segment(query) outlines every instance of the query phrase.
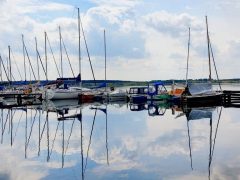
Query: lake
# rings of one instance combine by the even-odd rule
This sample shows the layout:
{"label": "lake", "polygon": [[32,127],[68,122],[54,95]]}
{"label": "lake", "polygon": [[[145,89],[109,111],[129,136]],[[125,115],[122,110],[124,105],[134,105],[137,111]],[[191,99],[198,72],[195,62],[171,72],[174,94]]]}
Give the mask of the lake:
{"label": "lake", "polygon": [[[123,103],[106,105],[97,103],[80,105],[75,101],[57,101],[29,107],[6,109],[0,109],[0,179],[67,179],[71,180],[76,179],[182,179],[240,179],[240,146],[237,139],[240,139],[240,109],[236,108],[213,107],[189,109],[185,109],[169,104],[159,103],[155,104],[133,105]],[[240,86],[224,85],[224,89],[240,90]],[[55,107],[59,107],[57,113]]]}

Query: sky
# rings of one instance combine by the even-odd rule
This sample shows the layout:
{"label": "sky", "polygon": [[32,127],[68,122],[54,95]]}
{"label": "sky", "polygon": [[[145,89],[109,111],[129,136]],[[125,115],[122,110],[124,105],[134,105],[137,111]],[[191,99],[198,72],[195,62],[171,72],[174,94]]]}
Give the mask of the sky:
{"label": "sky", "polygon": [[[79,73],[77,7],[79,8],[84,32],[91,61],[96,79],[104,79],[104,29],[106,34],[106,41],[107,79],[120,80],[135,80],[139,81],[175,79],[185,79],[186,75],[188,40],[188,29],[191,28],[188,78],[193,79],[208,78],[208,60],[205,15],[208,17],[209,34],[219,78],[223,79],[232,78],[239,78],[240,32],[240,24],[238,18],[240,14],[240,2],[236,0],[204,0],[200,1],[192,0],[171,0],[167,1],[161,0],[57,0],[0,0],[0,53],[7,72],[8,62],[8,45],[11,49],[11,66],[14,80],[23,80],[25,76],[22,35],[26,46],[25,55],[28,54],[29,59],[25,56],[26,67],[27,71],[26,76],[28,80],[36,78],[45,79],[43,68],[37,58],[35,36],[39,55],[45,68],[45,51],[44,32],[46,32],[50,43],[47,43],[47,69],[48,79],[55,79],[59,76],[55,63],[63,77],[75,76]],[[83,35],[81,31],[81,71],[82,79],[93,79]],[[60,43],[59,26],[61,30],[61,34],[65,49],[62,44],[62,66],[61,66]],[[212,64],[212,78],[216,78],[214,67]],[[7,78],[2,68],[3,79]],[[73,73],[69,64],[68,57],[72,65]],[[33,74],[29,61],[34,71]]]}

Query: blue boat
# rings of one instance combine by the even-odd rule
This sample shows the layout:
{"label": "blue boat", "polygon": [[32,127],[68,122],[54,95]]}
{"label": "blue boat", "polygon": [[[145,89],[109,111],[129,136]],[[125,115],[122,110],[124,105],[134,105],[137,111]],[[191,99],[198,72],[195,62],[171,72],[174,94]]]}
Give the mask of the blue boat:
{"label": "blue boat", "polygon": [[147,102],[148,91],[148,87],[146,86],[141,86],[137,87],[131,87],[128,93],[128,96],[131,103],[138,104]]}

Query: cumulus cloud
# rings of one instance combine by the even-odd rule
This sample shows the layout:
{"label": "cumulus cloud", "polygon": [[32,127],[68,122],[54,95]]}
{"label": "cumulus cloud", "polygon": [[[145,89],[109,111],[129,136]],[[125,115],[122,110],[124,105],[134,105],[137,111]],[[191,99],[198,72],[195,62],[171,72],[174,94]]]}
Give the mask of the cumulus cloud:
{"label": "cumulus cloud", "polygon": [[186,34],[188,27],[191,27],[193,31],[202,31],[202,27],[200,22],[196,18],[185,13],[179,14],[175,14],[169,13],[165,11],[159,11],[161,12],[156,12],[146,15],[144,18],[147,27],[152,28],[159,32],[164,34],[168,34],[174,38],[180,37]]}
{"label": "cumulus cloud", "polygon": [[[155,2],[146,2],[134,0],[116,1],[98,0],[90,0],[91,5],[88,9],[84,9],[81,13],[82,20],[89,49],[96,76],[99,80],[104,78],[103,68],[104,62],[103,35],[103,29],[106,29],[107,40],[108,74],[111,79],[140,80],[183,78],[185,73],[188,33],[188,27],[191,26],[190,71],[191,78],[196,78],[207,77],[207,52],[205,22],[204,17],[206,12],[201,9],[211,7],[208,2],[204,2],[199,6],[191,4],[184,4],[184,7],[173,7],[174,10],[169,9],[165,6]],[[29,0],[19,1],[10,0],[8,1],[1,1],[0,14],[0,23],[4,25],[0,30],[0,36],[2,43],[0,44],[1,54],[6,59],[7,53],[7,45],[10,44],[15,53],[16,58],[23,70],[23,62],[21,42],[21,34],[25,34],[25,39],[31,58],[36,60],[34,36],[38,37],[39,49],[42,55],[44,54],[44,41],[43,32],[47,31],[51,40],[55,55],[59,62],[59,43],[58,26],[62,26],[62,34],[70,56],[73,63],[78,65],[78,39],[76,10],[73,6],[56,2],[47,1],[41,2],[34,0]],[[213,9],[213,13],[211,13],[210,34],[216,58],[223,78],[236,76],[236,66],[230,66],[227,68],[220,64],[226,63],[226,59],[237,59],[238,54],[227,50],[230,44],[232,49],[237,49],[238,45],[230,42],[238,42],[237,35],[239,34],[238,27],[232,29],[235,19],[230,17],[230,13],[224,16],[217,9]],[[84,44],[82,44],[82,53],[83,57],[82,66],[84,79],[92,79],[92,77]],[[229,12],[227,7],[231,6],[237,8],[239,4],[237,1],[229,1],[226,6],[221,5],[226,2],[213,2],[218,6],[222,8],[221,12]],[[64,76],[71,76],[69,67],[66,62],[64,65]],[[58,75],[56,69],[49,74],[51,79],[55,79]],[[55,67],[54,63],[49,54],[49,67]],[[140,68],[144,75],[137,75]],[[75,75],[78,71],[77,66],[74,66]],[[202,71],[195,71],[201,66]],[[221,18],[224,18],[224,27]],[[36,61],[33,59],[35,65],[36,68]],[[239,63],[234,61],[235,65]],[[124,71],[129,73],[121,73]]]}

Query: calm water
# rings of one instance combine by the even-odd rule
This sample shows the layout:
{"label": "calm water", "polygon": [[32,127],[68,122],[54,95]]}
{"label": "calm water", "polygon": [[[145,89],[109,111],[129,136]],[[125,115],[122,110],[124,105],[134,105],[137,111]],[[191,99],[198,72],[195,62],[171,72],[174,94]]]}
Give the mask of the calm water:
{"label": "calm water", "polygon": [[[10,109],[0,109],[0,179],[93,179],[218,179],[240,179],[240,147],[238,139],[240,139],[240,109],[219,107],[184,110],[164,104],[158,104],[156,109],[146,106],[132,106],[125,104],[111,104],[107,106],[98,104],[87,104],[81,107],[75,102],[69,101],[63,103],[59,102],[26,108]],[[239,86],[225,86],[224,89],[240,89]],[[54,112],[54,106],[57,106],[64,111]],[[64,109],[68,103],[72,105],[68,110]]]}

